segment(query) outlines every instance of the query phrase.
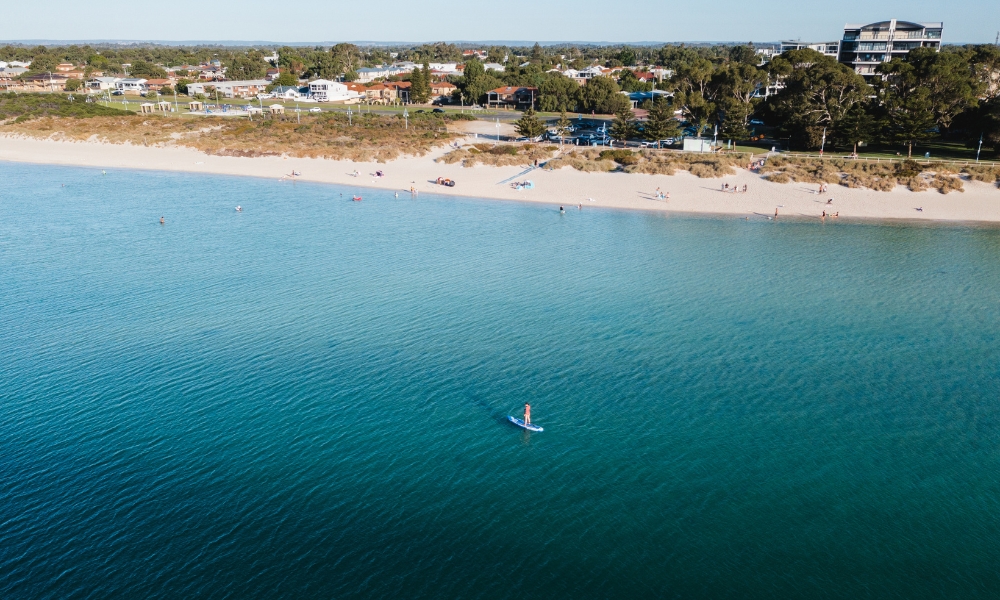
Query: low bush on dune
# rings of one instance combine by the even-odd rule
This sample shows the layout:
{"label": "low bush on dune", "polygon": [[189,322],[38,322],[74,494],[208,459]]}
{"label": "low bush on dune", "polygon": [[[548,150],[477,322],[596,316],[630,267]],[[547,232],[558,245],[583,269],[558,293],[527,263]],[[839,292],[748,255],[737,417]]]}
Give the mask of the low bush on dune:
{"label": "low bush on dune", "polygon": [[934,176],[932,184],[941,194],[947,194],[953,191],[964,192],[964,185],[962,181],[959,177],[940,174]]}
{"label": "low bush on dune", "polygon": [[970,180],[988,183],[1000,184],[1000,167],[982,166],[970,166],[962,169],[962,173],[966,174]]}
{"label": "low bush on dune", "polygon": [[[446,126],[452,115],[410,118],[408,126],[402,116],[366,114],[352,116],[332,112],[302,115],[300,124],[295,116],[258,119],[207,116],[187,117],[155,115],[140,115],[77,100],[71,103],[60,96],[22,94],[17,97],[30,99],[25,103],[0,94],[0,112],[8,118],[0,123],[0,132],[74,140],[86,140],[143,145],[173,145],[190,147],[212,154],[235,156],[282,155],[360,161],[387,161],[405,155],[424,155],[433,148],[457,138],[460,134],[448,132]],[[11,120],[13,112],[20,116]]]}
{"label": "low bush on dune", "polygon": [[486,144],[478,144],[454,150],[437,159],[437,161],[447,164],[461,163],[464,167],[470,167],[480,164],[490,166],[514,166],[528,164],[532,164],[536,161],[542,162],[548,160],[558,148],[554,146],[545,146],[534,144],[519,145],[511,144],[492,145]]}
{"label": "low bush on dune", "polygon": [[23,123],[30,120],[43,117],[59,117],[80,119],[98,116],[124,116],[137,117],[134,113],[107,107],[98,103],[86,102],[86,95],[76,96],[73,100],[69,99],[70,95],[52,94],[17,94],[11,92],[0,95],[0,122],[12,119],[17,123]]}

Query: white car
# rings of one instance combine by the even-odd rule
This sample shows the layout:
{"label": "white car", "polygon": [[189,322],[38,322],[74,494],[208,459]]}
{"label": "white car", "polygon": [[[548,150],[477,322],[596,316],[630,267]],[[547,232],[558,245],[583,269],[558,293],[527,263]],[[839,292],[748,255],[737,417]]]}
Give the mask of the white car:
{"label": "white car", "polygon": [[317,113],[322,112],[321,108],[317,107],[312,107],[314,108],[310,108],[309,111],[311,113]]}

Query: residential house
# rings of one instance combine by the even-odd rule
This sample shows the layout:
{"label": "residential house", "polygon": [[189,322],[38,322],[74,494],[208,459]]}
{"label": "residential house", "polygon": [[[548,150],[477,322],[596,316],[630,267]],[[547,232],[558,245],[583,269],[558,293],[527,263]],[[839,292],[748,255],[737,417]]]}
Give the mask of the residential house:
{"label": "residential house", "polygon": [[432,102],[445,104],[450,103],[453,93],[457,90],[457,86],[448,82],[439,82],[435,83],[431,83],[431,98]]}
{"label": "residential house", "polygon": [[351,92],[362,95],[366,95],[367,87],[363,84],[356,82],[343,82],[349,92]]}
{"label": "residential house", "polygon": [[187,86],[189,96],[197,94],[206,94],[205,89],[210,87],[214,87],[216,91],[221,97],[232,98],[252,98],[265,92],[266,88],[271,82],[264,80],[240,80],[236,81],[223,81],[190,83]]}
{"label": "residential house", "polygon": [[487,106],[492,107],[525,108],[534,106],[534,102],[538,95],[538,90],[534,87],[522,87],[506,86],[490,90],[487,94]]}
{"label": "residential house", "polygon": [[387,82],[384,84],[386,87],[386,97],[390,103],[393,102],[409,103],[410,99],[410,94],[411,82]]}
{"label": "residential house", "polygon": [[463,58],[470,59],[474,57],[480,60],[485,60],[488,55],[488,50],[477,49],[475,50],[463,50]]}
{"label": "residential house", "polygon": [[9,66],[4,68],[0,68],[0,80],[12,80],[17,78],[28,72],[28,68],[18,67],[11,67]]}
{"label": "residential house", "polygon": [[265,75],[264,79],[269,80],[267,81],[272,81],[278,78],[282,71],[278,68],[268,68]]}
{"label": "residential house", "polygon": [[319,102],[346,102],[359,100],[362,96],[356,92],[350,91],[344,83],[336,82],[322,79],[318,79],[309,83],[309,93],[311,98]]}
{"label": "residential house", "polygon": [[225,68],[220,66],[210,65],[212,66],[203,66],[199,67],[198,78],[199,80],[214,81],[219,81],[225,79]]}
{"label": "residential house", "polygon": [[168,86],[172,86],[174,82],[170,79],[149,79],[146,83],[147,89],[156,91],[160,91],[163,87]]}
{"label": "residential house", "polygon": [[143,78],[124,78],[122,79],[118,79],[115,83],[115,88],[120,91],[127,94],[132,93],[139,94],[145,92],[147,80]]}
{"label": "residential house", "polygon": [[64,75],[50,74],[46,73],[37,75],[27,76],[23,77],[20,82],[19,88],[25,91],[45,92],[46,91],[63,91],[68,78]]}
{"label": "residential house", "polygon": [[300,100],[308,95],[308,88],[305,88],[306,91],[304,95],[298,86],[276,86],[271,92],[271,97],[276,99],[289,100]]}
{"label": "residential house", "polygon": [[494,63],[484,63],[484,69],[488,71],[492,71],[503,72],[505,71],[505,67],[501,64],[497,63]]}
{"label": "residential house", "polygon": [[85,85],[89,91],[99,92],[103,91],[116,89],[116,83],[121,80],[121,78],[113,77],[94,77],[87,81]]}

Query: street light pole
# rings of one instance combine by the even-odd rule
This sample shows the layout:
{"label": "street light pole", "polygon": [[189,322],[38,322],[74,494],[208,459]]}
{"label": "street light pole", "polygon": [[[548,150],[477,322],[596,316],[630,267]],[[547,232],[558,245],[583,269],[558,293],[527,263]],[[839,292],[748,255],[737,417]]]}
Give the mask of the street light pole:
{"label": "street light pole", "polygon": [[976,162],[978,163],[980,159],[980,154],[982,145],[983,137],[983,133],[981,133],[981,135],[978,146]]}

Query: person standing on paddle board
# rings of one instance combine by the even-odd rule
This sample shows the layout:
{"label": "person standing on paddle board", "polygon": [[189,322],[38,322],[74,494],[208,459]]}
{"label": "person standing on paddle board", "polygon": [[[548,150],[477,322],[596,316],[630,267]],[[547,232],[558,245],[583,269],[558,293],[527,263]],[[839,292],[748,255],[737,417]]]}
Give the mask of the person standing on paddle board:
{"label": "person standing on paddle board", "polygon": [[530,418],[530,405],[526,403],[525,405],[524,414],[524,422],[525,424],[529,424],[531,423]]}

